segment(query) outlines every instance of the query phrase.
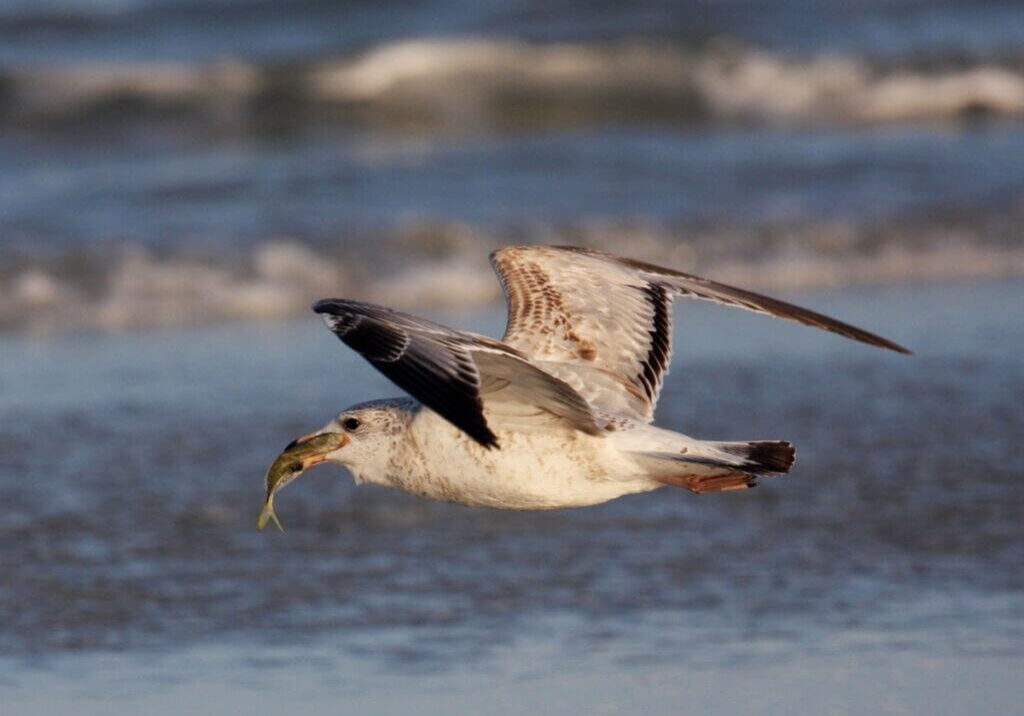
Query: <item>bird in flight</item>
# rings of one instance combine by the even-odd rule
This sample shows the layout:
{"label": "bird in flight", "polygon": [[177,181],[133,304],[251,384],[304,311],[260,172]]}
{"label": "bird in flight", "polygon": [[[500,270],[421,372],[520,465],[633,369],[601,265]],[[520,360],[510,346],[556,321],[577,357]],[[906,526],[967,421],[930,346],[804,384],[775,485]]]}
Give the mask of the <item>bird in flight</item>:
{"label": "bird in flight", "polygon": [[361,355],[411,397],[377,400],[349,407],[315,433],[294,440],[270,467],[260,528],[276,518],[273,501],[276,492],[313,466],[329,461],[348,468],[356,482],[383,485],[435,500],[506,509],[547,509],[586,506],[670,485],[701,493],[741,490],[754,486],[759,476],[786,474],[794,463],[795,451],[790,442],[771,440],[733,442],[700,440],[652,425],[656,403],[672,354],[672,301],[678,296],[703,299],[821,328],[864,343],[902,353],[911,352],[884,338],[804,308],[696,276],[585,248],[550,246],[516,246],[495,251],[490,258],[504,291],[508,309],[507,328],[501,340],[452,329],[399,311],[348,299],[323,299],[312,306],[341,341]]}

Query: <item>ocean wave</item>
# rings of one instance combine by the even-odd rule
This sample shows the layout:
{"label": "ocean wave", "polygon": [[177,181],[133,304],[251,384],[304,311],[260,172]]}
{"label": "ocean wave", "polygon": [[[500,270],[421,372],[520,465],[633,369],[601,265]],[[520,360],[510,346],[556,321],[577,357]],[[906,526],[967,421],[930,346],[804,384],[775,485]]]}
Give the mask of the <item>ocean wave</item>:
{"label": "ocean wave", "polygon": [[35,333],[70,330],[118,330],[203,324],[222,321],[280,319],[305,313],[313,300],[329,296],[353,297],[412,310],[476,307],[500,301],[500,287],[487,268],[487,253],[501,245],[524,242],[574,244],[610,251],[758,290],[790,290],[901,282],[999,278],[1024,275],[1024,250],[1016,230],[1024,220],[1024,200],[1004,212],[982,216],[935,216],[866,224],[839,220],[752,227],[663,226],[631,221],[581,223],[570,226],[550,226],[507,235],[452,222],[429,222],[401,227],[357,248],[317,246],[282,239],[240,251],[198,256],[193,250],[161,255],[134,244],[85,254],[80,246],[65,255],[14,253],[0,258],[0,330]]}
{"label": "ocean wave", "polygon": [[848,55],[793,56],[721,39],[693,48],[643,40],[540,44],[508,39],[421,39],[384,44],[352,57],[303,63],[261,64],[225,59],[210,63],[76,64],[10,68],[0,72],[0,121],[28,126],[169,116],[247,130],[265,121],[334,122],[425,129],[486,130],[609,122],[761,121],[855,125],[952,119],[981,116],[1024,116],[1024,58],[1012,55],[995,58],[957,57],[898,61]]}

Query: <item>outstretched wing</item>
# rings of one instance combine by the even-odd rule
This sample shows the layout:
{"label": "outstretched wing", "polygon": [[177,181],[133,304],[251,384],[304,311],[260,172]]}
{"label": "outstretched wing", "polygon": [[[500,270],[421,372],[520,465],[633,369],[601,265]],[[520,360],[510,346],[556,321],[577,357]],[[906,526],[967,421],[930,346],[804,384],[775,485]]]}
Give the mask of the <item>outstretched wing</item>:
{"label": "outstretched wing", "polygon": [[371,304],[342,299],[325,299],[314,304],[313,310],[321,315],[330,329],[347,345],[359,353],[393,382],[486,447],[497,447],[497,440],[483,409],[500,421],[506,420],[520,429],[557,423],[590,433],[599,432],[588,404],[565,382],[532,366],[522,353],[493,339],[451,329],[417,317]]}
{"label": "outstretched wing", "polygon": [[881,337],[807,309],[744,290],[680,272],[577,247],[527,246],[503,248],[491,254],[491,262],[501,281],[508,305],[508,320],[504,342],[528,355],[536,364],[573,385],[596,407],[651,421],[653,412],[672,353],[672,300],[679,295],[730,305],[820,328],[864,343],[904,353],[910,351]]}

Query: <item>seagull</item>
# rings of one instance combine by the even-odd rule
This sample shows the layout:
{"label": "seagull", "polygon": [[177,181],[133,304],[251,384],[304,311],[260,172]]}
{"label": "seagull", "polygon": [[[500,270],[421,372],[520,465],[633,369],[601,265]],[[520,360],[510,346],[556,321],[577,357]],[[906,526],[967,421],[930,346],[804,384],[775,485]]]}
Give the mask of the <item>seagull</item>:
{"label": "seagull", "polygon": [[794,464],[795,450],[788,441],[774,440],[732,442],[700,440],[652,425],[655,408],[672,353],[672,303],[677,296],[707,300],[820,328],[868,344],[908,355],[910,351],[886,339],[807,309],[703,278],[590,249],[565,246],[513,246],[496,251],[489,258],[503,288],[508,310],[507,326],[502,340],[453,329],[392,309],[349,299],[323,299],[312,306],[332,332],[410,396],[372,401],[349,407],[318,431],[291,442],[267,474],[267,496],[259,527],[274,518],[273,494],[310,468],[326,462],[345,466],[357,482],[382,485],[434,500],[501,509],[535,510],[587,506],[672,485],[700,494],[753,488],[759,476],[784,475]]}

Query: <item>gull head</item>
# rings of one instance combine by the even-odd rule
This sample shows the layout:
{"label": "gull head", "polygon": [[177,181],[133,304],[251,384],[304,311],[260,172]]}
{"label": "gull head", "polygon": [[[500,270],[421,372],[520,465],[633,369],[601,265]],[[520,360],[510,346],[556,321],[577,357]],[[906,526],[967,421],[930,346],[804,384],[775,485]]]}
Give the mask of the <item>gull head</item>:
{"label": "gull head", "polygon": [[360,404],[347,409],[318,431],[298,438],[290,443],[271,465],[266,476],[266,492],[265,503],[258,520],[258,528],[263,529],[271,519],[279,529],[283,529],[274,509],[274,498],[277,492],[313,467],[328,462],[346,467],[354,476],[357,482],[367,481],[374,482],[377,475],[383,475],[394,443],[404,431],[411,416],[412,400],[387,400]]}

